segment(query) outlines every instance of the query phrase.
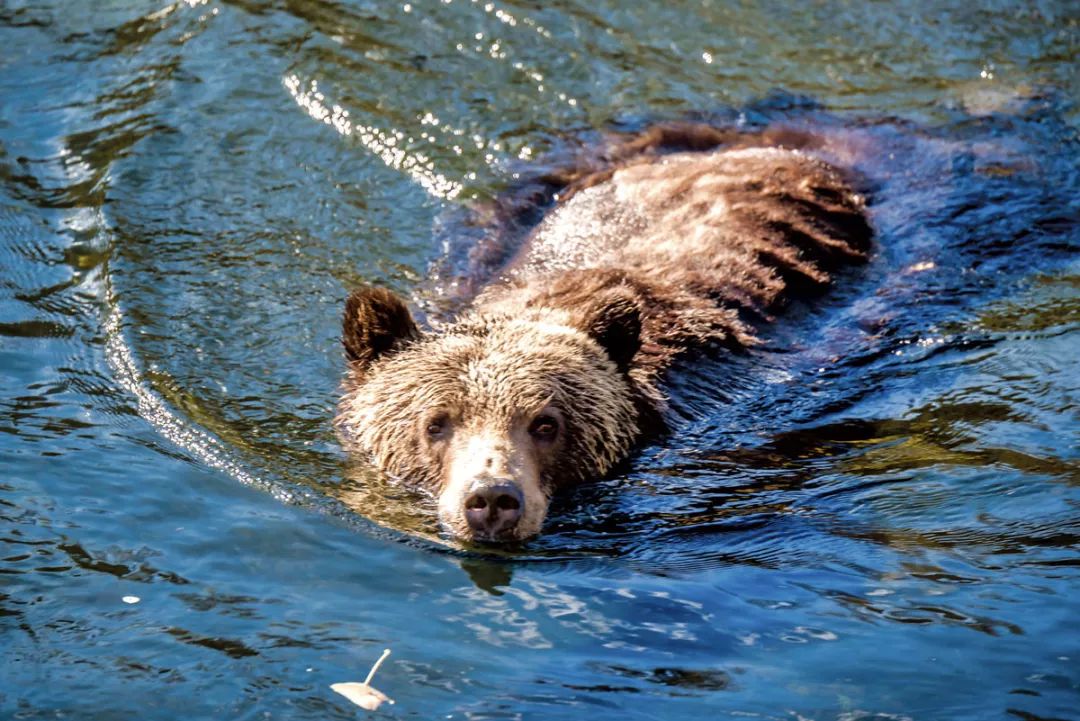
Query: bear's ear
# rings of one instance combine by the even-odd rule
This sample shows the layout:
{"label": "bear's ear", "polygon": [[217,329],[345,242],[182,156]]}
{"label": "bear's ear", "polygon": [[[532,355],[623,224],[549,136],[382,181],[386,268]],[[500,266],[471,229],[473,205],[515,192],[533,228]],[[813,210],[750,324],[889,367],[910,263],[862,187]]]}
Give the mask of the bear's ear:
{"label": "bear's ear", "polygon": [[629,291],[614,291],[603,294],[586,308],[579,327],[605,349],[610,357],[622,372],[629,370],[631,362],[641,345],[641,312],[638,300]]}
{"label": "bear's ear", "polygon": [[343,342],[348,360],[354,369],[365,370],[377,358],[399,348],[407,342],[418,338],[420,333],[405,303],[391,291],[381,288],[369,287],[353,291],[346,301],[343,328]]}

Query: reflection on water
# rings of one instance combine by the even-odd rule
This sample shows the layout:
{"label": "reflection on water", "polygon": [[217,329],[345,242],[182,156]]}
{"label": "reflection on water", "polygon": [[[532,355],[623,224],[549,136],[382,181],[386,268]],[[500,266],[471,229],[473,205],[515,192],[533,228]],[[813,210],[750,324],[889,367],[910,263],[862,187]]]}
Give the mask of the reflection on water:
{"label": "reflection on water", "polygon": [[[401,130],[389,134],[371,126],[355,125],[349,118],[349,112],[339,105],[327,106],[325,96],[319,91],[317,81],[312,80],[308,88],[302,90],[300,80],[295,74],[284,78],[283,83],[298,105],[302,108],[315,120],[331,126],[343,136],[356,136],[367,150],[380,159],[390,168],[407,174],[432,196],[439,199],[452,200],[461,192],[461,184],[449,180],[435,172],[433,164],[426,156],[418,152],[407,152],[397,147],[399,142],[413,145],[417,141],[410,136],[407,140]],[[440,124],[437,118],[429,115],[422,122],[436,127]],[[425,131],[420,134],[421,140],[435,139]],[[452,135],[461,136],[463,132],[455,129]]]}
{"label": "reflection on water", "polygon": [[[1078,543],[1077,304],[1077,16],[1069,4],[819,5],[676,3],[360,2],[325,0],[114,0],[84,5],[43,0],[0,5],[0,559],[0,614],[8,672],[0,685],[0,717],[356,718],[328,685],[364,673],[378,649],[394,648],[379,685],[399,703],[379,714],[419,718],[552,718],[1059,719],[1075,715],[1080,637],[1073,628]],[[874,261],[816,304],[791,307],[752,354],[689,359],[670,380],[676,430],[611,478],[557,498],[545,536],[519,549],[461,549],[438,534],[430,501],[343,459],[329,426],[342,362],[337,339],[341,302],[349,287],[375,281],[409,294],[435,319],[453,308],[492,259],[490,201],[560,156],[596,141],[600,129],[631,129],[668,117],[695,117],[746,129],[777,122],[814,127],[832,139],[826,149],[869,181],[879,245]]]}

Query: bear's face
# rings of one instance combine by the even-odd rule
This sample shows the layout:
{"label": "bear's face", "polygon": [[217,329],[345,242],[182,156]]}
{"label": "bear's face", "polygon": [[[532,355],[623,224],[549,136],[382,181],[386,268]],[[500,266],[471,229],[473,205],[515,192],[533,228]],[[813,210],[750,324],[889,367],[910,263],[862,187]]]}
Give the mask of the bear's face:
{"label": "bear's face", "polygon": [[604,475],[629,452],[638,434],[638,417],[626,369],[639,344],[640,321],[637,306],[615,292],[577,313],[538,308],[510,316],[473,316],[438,334],[421,334],[401,300],[378,288],[355,291],[346,304],[344,341],[350,366],[336,423],[348,450],[367,453],[381,469],[437,495],[440,521],[451,534],[469,541],[517,541],[539,533],[554,489]]}

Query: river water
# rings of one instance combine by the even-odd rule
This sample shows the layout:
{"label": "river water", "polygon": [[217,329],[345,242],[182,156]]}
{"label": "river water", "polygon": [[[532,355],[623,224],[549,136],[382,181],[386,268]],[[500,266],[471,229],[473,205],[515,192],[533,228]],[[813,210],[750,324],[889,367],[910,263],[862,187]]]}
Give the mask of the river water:
{"label": "river water", "polygon": [[[384,647],[394,652],[373,683],[396,700],[374,717],[430,719],[1076,719],[1080,701],[1077,546],[1080,535],[1080,263],[1080,156],[1076,139],[1080,18],[1075,3],[752,3],[675,0],[665,3],[273,0],[0,0],[0,719],[348,719],[363,714],[328,685],[362,678]],[[595,141],[597,131],[689,116],[752,129],[775,121],[822,128],[862,149],[853,161],[869,182],[878,237],[874,260],[816,303],[792,307],[747,356],[691,358],[671,379],[674,433],[638,454],[618,475],[557,500],[544,537],[511,553],[476,554],[438,537],[426,505],[344,460],[329,426],[343,362],[337,336],[343,296],[362,281],[389,285],[435,313],[473,238],[466,209],[497,195],[554,152]]]}

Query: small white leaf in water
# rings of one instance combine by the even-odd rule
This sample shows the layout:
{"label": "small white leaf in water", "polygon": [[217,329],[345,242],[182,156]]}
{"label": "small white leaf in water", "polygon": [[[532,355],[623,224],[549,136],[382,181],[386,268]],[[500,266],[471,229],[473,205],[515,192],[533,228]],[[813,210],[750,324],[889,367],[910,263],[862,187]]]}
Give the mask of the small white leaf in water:
{"label": "small white leaf in water", "polygon": [[369,711],[375,710],[384,702],[395,703],[381,692],[368,684],[353,682],[331,684],[330,689],[342,695],[355,704]]}
{"label": "small white leaf in water", "polygon": [[130,595],[122,596],[122,601],[126,604],[134,604],[139,603],[141,599],[137,596]]}
{"label": "small white leaf in water", "polygon": [[360,683],[354,682],[348,682],[332,684],[330,688],[337,693],[342,695],[355,704],[369,711],[376,710],[384,701],[394,705],[394,701],[377,689],[370,685],[371,680],[382,663],[390,654],[390,649],[385,649],[380,657],[373,666],[364,682]]}

